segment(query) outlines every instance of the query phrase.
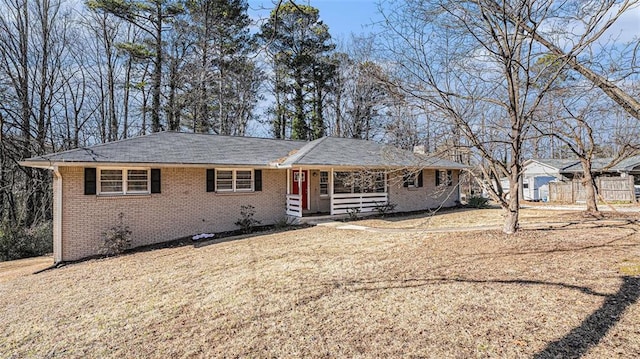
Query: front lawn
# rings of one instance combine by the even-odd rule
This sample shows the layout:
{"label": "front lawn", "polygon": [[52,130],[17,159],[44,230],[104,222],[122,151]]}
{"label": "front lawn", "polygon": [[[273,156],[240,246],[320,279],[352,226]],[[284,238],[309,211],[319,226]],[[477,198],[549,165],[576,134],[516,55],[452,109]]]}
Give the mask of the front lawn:
{"label": "front lawn", "polygon": [[[570,225],[560,230],[524,230],[510,237],[497,231],[448,233],[432,233],[415,231],[380,233],[318,227],[254,237],[196,248],[189,246],[136,253],[112,259],[93,260],[0,283],[0,357],[102,358],[141,357],[392,357],[407,356],[441,358],[506,357],[575,357],[584,354],[585,358],[640,358],[640,237],[637,224],[604,224],[600,226]],[[416,228],[394,218],[395,228]],[[550,221],[563,220],[553,213],[543,215]],[[469,212],[458,212],[457,216],[469,216]],[[571,220],[581,217],[570,213]]]}

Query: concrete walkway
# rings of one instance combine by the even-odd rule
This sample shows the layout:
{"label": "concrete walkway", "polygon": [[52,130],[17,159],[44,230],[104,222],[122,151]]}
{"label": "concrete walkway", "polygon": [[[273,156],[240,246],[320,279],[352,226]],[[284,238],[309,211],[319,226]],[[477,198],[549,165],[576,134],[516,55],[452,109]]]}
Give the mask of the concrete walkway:
{"label": "concrete walkway", "polygon": [[[377,233],[439,233],[470,232],[498,230],[502,230],[503,226],[499,225],[472,226],[462,227],[421,228],[386,228],[372,227],[342,222],[331,221],[329,222],[318,223],[317,226],[328,227],[344,230],[349,230],[370,232]],[[630,225],[637,225],[638,221],[625,219],[592,219],[594,220],[554,222],[526,223],[520,223],[520,229],[531,230],[548,230],[565,228],[570,227],[583,229],[587,228],[608,227]]]}
{"label": "concrete walkway", "polygon": [[[525,205],[521,206],[521,209],[530,209],[551,210],[574,211],[586,211],[586,205],[548,205],[544,204],[542,205]],[[599,204],[598,207],[599,210],[605,212],[623,212],[627,213],[640,212],[640,205],[613,205]]]}
{"label": "concrete walkway", "polygon": [[[338,229],[369,232],[380,233],[442,233],[465,232],[478,232],[485,231],[502,230],[503,225],[487,225],[460,227],[418,228],[384,228],[359,225],[352,222],[347,222],[331,221],[325,218],[325,221],[318,221],[315,225],[323,227],[329,227]],[[536,223],[520,223],[520,228],[527,230],[546,230],[564,228],[571,226],[573,228],[590,228],[614,226],[616,227],[633,224],[638,225],[637,221],[630,219],[586,219],[581,221],[544,222]],[[566,211],[575,211],[577,212],[586,210],[586,206],[576,205],[565,205],[553,206],[542,205],[538,206],[523,206],[522,209],[532,209]],[[640,206],[602,206],[601,211],[606,212],[623,212],[627,213],[640,212]]]}

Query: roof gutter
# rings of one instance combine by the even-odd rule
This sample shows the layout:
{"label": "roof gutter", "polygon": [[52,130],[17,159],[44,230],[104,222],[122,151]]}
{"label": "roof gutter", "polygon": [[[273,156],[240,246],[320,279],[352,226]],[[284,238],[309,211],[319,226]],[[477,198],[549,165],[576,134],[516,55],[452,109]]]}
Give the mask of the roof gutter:
{"label": "roof gutter", "polygon": [[211,167],[240,168],[245,168],[250,167],[255,168],[270,169],[276,167],[272,164],[239,164],[203,163],[199,164],[183,163],[155,163],[133,162],[82,162],[60,161],[20,161],[19,163],[21,166],[54,170],[55,167],[142,167],[165,168],[204,168]]}
{"label": "roof gutter", "polygon": [[42,161],[44,162],[24,161],[20,161],[17,163],[21,166],[26,167],[40,168],[44,169],[53,170],[57,166],[52,163],[53,162],[48,162]]}

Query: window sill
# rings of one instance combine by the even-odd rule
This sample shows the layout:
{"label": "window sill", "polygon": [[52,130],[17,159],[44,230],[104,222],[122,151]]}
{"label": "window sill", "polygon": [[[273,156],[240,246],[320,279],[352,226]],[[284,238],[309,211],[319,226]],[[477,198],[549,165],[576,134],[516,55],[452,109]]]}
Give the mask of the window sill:
{"label": "window sill", "polygon": [[140,194],[99,194],[95,196],[99,199],[107,199],[126,198],[132,199],[135,198],[148,198],[152,197],[150,193],[142,193]]}
{"label": "window sill", "polygon": [[215,195],[226,196],[245,195],[249,195],[259,193],[258,191],[239,191],[235,192],[231,191],[223,191],[219,192],[215,192],[214,191]]}

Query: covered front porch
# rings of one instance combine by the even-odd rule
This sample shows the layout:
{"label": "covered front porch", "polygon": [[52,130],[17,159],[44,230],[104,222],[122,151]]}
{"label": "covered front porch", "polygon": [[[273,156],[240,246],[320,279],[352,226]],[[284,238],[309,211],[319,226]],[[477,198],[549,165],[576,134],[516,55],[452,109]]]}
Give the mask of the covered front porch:
{"label": "covered front porch", "polygon": [[308,217],[344,215],[376,212],[381,208],[389,204],[388,191],[388,175],[386,171],[380,170],[368,170],[349,168],[296,167],[287,169],[286,215],[298,218]]}

